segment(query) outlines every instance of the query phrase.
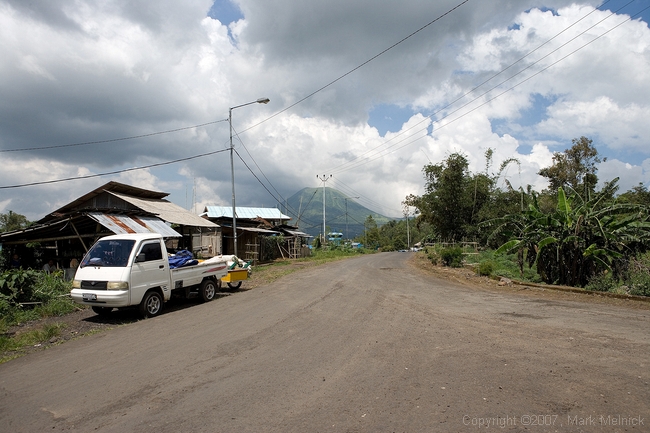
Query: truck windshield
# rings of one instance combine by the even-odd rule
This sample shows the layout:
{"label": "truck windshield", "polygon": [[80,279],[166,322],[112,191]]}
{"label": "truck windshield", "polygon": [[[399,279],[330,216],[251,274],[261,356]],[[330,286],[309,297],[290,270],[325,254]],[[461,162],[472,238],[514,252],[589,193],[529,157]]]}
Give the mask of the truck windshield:
{"label": "truck windshield", "polygon": [[134,240],[100,240],[90,249],[81,262],[80,267],[91,266],[118,267],[122,267],[126,266],[135,242]]}

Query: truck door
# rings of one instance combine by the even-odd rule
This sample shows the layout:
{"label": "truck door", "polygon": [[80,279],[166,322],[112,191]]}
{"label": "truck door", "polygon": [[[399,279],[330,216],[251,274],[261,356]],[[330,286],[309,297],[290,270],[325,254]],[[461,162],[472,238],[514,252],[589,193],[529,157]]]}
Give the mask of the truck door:
{"label": "truck door", "polygon": [[[147,290],[153,287],[162,287],[164,299],[168,299],[170,287],[170,275],[167,258],[163,256],[163,250],[159,240],[152,240],[142,242],[139,250],[136,254],[136,259],[133,265],[131,273],[131,304],[139,304]],[[143,262],[137,259],[139,256],[144,258]]]}

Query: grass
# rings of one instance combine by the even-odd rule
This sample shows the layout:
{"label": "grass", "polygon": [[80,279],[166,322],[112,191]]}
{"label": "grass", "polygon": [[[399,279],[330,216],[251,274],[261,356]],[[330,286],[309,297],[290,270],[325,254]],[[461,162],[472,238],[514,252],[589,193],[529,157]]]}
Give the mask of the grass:
{"label": "grass", "polygon": [[[65,325],[60,323],[51,324],[45,325],[41,328],[13,335],[4,334],[0,336],[0,352],[19,352],[27,346],[33,346],[52,339],[61,335],[61,331],[65,328]],[[15,355],[8,355],[6,358],[4,357],[0,359],[0,363],[15,357]]]}
{"label": "grass", "polygon": [[[462,250],[462,258],[463,264],[471,266],[480,275],[502,277],[537,283],[542,282],[535,269],[531,269],[526,265],[524,265],[524,272],[522,276],[515,255],[495,254],[493,250],[485,250],[477,251],[471,248],[466,248]],[[445,248],[434,246],[430,246],[425,249],[428,259],[435,264],[443,264],[445,261],[443,255],[450,248]]]}
{"label": "grass", "polygon": [[337,248],[328,250],[322,249],[314,249],[311,256],[307,258],[278,260],[270,264],[261,265],[254,268],[252,275],[252,281],[255,285],[268,284],[280,278],[293,273],[300,269],[307,267],[320,265],[326,263],[356,256],[370,252],[366,250]]}

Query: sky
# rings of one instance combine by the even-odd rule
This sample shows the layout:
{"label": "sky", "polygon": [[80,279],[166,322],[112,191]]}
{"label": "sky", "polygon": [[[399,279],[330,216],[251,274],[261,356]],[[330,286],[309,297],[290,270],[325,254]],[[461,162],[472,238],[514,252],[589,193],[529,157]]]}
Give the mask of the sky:
{"label": "sky", "polygon": [[[541,190],[548,184],[537,172],[552,163],[552,154],[570,148],[572,138],[590,138],[604,161],[597,166],[601,182],[619,177],[620,193],[650,181],[650,9],[647,0],[518,0],[407,0],[403,2],[368,0],[185,0],[136,1],[0,0],[0,213],[17,212],[34,221],[111,180],[167,193],[172,202],[198,213],[207,205],[232,206],[232,173],[237,206],[282,207],[286,199],[304,187],[334,187],[371,210],[390,217],[403,218],[403,198],[424,193],[423,166],[443,162],[452,152],[467,155],[471,171],[497,175],[502,161],[515,158],[499,175],[499,182]],[[229,113],[233,132],[233,162],[231,166]],[[491,166],[485,159],[487,149],[494,150]],[[260,98],[270,98],[268,105],[255,103]],[[298,210],[288,211],[295,221]]]}

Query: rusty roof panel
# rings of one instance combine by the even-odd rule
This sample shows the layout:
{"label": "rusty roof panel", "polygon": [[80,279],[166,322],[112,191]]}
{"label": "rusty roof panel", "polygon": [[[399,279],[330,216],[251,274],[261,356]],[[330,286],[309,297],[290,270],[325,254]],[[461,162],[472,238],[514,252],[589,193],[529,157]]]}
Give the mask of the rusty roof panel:
{"label": "rusty roof panel", "polygon": [[158,218],[152,217],[132,217],[121,215],[108,214],[97,212],[90,212],[87,214],[103,226],[117,234],[138,233],[159,233],[164,237],[181,237],[181,235],[171,228],[163,221]]}

